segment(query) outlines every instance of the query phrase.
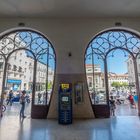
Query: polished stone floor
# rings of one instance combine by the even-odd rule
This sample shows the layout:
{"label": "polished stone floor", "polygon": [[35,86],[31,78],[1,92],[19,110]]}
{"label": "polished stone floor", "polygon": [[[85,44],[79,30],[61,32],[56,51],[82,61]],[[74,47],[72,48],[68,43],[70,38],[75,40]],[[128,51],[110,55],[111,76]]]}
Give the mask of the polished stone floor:
{"label": "polished stone floor", "polygon": [[[116,116],[137,116],[138,112],[137,113],[137,109],[131,108],[129,102],[127,102],[127,103],[119,105],[116,105]],[[5,111],[4,115],[11,116],[17,116],[19,115],[20,105],[19,103],[13,103],[12,107],[11,105],[10,107],[9,105],[5,107],[7,107],[6,113]],[[27,117],[30,117],[31,103],[30,104],[26,104],[25,113]]]}
{"label": "polished stone floor", "polygon": [[27,117],[23,120],[19,120],[19,112],[20,106],[18,103],[14,103],[12,107],[11,106],[7,106],[7,110],[4,115],[2,119],[0,119],[0,140],[140,140],[140,118],[135,114],[136,110],[130,108],[129,104],[119,105],[116,110],[117,117],[112,117],[108,119],[98,119],[78,120],[74,120],[72,125],[59,125],[57,121],[58,120],[43,120],[31,119],[30,116],[30,104],[26,104],[26,113]]}
{"label": "polished stone floor", "polygon": [[109,119],[104,119],[84,120],[74,120],[73,124],[71,125],[59,125],[57,121],[58,120],[38,120],[27,118],[22,121],[23,120],[20,120],[18,116],[4,116],[0,121],[0,140],[52,140],[140,140],[140,118],[136,116],[118,117],[113,117]]}
{"label": "polished stone floor", "polygon": [[[15,103],[13,103],[12,106],[8,105],[5,104],[6,108],[6,111],[4,113],[4,117],[5,115],[8,116],[19,116],[19,114],[21,106],[19,102]],[[31,107],[31,103],[27,104],[27,102],[25,108],[25,113],[27,117],[30,117]]]}
{"label": "polished stone floor", "polygon": [[[136,106],[136,108],[132,108],[129,103],[125,103],[127,104],[116,105],[116,116],[137,116],[138,114],[138,110]],[[136,105],[137,107],[137,104]]]}

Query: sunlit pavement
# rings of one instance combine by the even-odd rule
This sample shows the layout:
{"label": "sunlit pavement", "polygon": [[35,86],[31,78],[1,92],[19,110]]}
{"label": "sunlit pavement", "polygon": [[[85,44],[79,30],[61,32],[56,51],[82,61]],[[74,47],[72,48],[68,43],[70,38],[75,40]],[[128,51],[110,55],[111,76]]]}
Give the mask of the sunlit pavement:
{"label": "sunlit pavement", "polygon": [[135,108],[131,108],[130,104],[128,103],[126,104],[116,105],[116,116],[137,116],[138,115],[138,111],[137,107]]}
{"label": "sunlit pavement", "polygon": [[[126,104],[116,105],[116,109],[115,112],[116,116],[137,116],[138,112],[137,111],[137,107],[136,109],[132,108],[131,107],[129,103],[129,102],[124,103]],[[12,106],[8,105],[6,105],[6,111],[4,112],[4,116],[19,116],[19,114],[21,106],[19,102],[15,103],[13,103]],[[27,104],[29,103],[26,103],[25,111],[25,115],[28,117],[30,117],[31,107],[31,103]]]}
{"label": "sunlit pavement", "polygon": [[[6,105],[6,110],[3,115],[6,116],[19,116],[20,108],[21,108],[21,104],[18,102],[14,103],[13,102],[12,106],[8,105]],[[31,107],[31,103],[27,104],[29,103],[26,103],[25,110],[25,115],[28,117],[30,117]]]}

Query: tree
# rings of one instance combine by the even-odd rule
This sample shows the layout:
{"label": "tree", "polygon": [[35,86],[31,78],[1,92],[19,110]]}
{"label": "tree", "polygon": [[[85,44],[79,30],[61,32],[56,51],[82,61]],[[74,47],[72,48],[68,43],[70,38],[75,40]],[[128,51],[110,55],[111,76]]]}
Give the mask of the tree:
{"label": "tree", "polygon": [[129,86],[127,82],[120,83],[122,84],[122,87],[128,87]]}
{"label": "tree", "polygon": [[117,89],[122,86],[120,84],[119,82],[113,82],[111,85],[111,86],[116,88]]}
{"label": "tree", "polygon": [[113,82],[111,85],[111,86],[116,88],[117,89],[121,87],[126,87],[124,88],[128,87],[128,83],[126,82],[121,82],[123,83],[117,82]]}
{"label": "tree", "polygon": [[51,89],[52,87],[52,82],[50,82],[52,81],[48,82],[48,89]]}

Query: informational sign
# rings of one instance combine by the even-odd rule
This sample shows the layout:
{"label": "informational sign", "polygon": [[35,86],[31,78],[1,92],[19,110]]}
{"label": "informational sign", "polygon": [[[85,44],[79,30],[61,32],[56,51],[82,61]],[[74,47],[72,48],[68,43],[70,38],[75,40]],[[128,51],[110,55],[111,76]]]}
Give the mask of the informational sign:
{"label": "informational sign", "polygon": [[20,84],[21,84],[22,81],[20,80],[13,79],[9,79],[8,78],[7,83]]}
{"label": "informational sign", "polygon": [[75,104],[80,104],[84,102],[83,90],[84,86],[83,82],[78,82],[76,83],[75,84],[75,94],[74,92],[75,96]]}
{"label": "informational sign", "polygon": [[62,89],[68,89],[69,88],[69,84],[61,84]]}
{"label": "informational sign", "polygon": [[64,102],[68,102],[68,97],[62,97],[62,101]]}

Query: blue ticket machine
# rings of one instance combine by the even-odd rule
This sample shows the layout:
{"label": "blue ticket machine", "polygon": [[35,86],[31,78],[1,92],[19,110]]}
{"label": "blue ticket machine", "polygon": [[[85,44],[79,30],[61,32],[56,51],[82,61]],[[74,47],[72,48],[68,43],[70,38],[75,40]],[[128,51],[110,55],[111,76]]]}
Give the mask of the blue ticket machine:
{"label": "blue ticket machine", "polygon": [[59,93],[58,108],[58,120],[60,124],[71,124],[72,122],[72,85],[70,84],[60,84],[59,89]]}

